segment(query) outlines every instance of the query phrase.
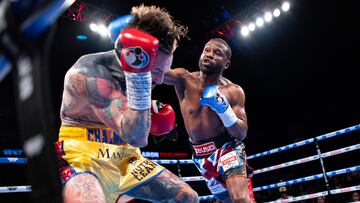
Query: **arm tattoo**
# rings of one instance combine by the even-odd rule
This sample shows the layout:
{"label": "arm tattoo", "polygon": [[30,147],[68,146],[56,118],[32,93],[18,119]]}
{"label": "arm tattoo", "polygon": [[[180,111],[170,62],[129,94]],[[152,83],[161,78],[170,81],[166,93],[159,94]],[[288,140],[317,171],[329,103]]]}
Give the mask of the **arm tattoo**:
{"label": "arm tattoo", "polygon": [[87,96],[89,97],[90,103],[96,110],[97,115],[99,116],[102,121],[109,125],[113,128],[117,129],[120,124],[118,120],[122,114],[126,111],[126,97],[119,92],[116,87],[114,82],[112,82],[106,79],[101,78],[97,78],[91,77],[86,80],[86,84]]}
{"label": "arm tattoo", "polygon": [[84,94],[85,86],[85,76],[84,76],[80,74],[75,74],[72,72],[68,72],[65,78],[64,85],[63,99],[62,102],[61,111],[62,113],[67,112],[67,110],[72,108],[72,107],[75,103],[76,100],[73,98],[75,98],[79,95],[80,95]]}
{"label": "arm tattoo", "polygon": [[[146,131],[148,135],[148,132],[150,128],[151,121],[151,117],[150,110],[147,110],[143,111],[142,115],[133,116],[125,117],[124,118],[122,122],[122,127],[121,131],[123,135],[132,135],[125,138],[128,143],[133,145],[139,142],[138,138],[143,138],[144,131],[145,133]],[[129,127],[131,126],[135,126],[133,128]]]}
{"label": "arm tattoo", "polygon": [[[86,110],[83,114],[88,114],[88,118],[94,118],[98,117],[99,120],[91,121],[94,122],[102,122],[106,125],[114,129],[118,129],[120,115],[124,113],[126,109],[126,97],[120,93],[116,87],[116,83],[109,78],[108,79],[92,76],[88,76],[77,72],[73,72],[65,79],[65,83],[66,91],[64,92],[63,105],[62,110],[65,110],[70,107],[73,102],[76,101],[82,100],[88,103]],[[91,112],[86,112],[92,109],[94,110]]]}
{"label": "arm tattoo", "polygon": [[[151,119],[150,114],[150,110],[146,110],[140,111],[128,109],[126,96],[121,93],[118,83],[111,77],[106,76],[106,74],[101,74],[100,76],[93,74],[90,76],[79,73],[74,73],[68,85],[70,89],[69,94],[73,96],[74,101],[78,101],[83,102],[82,107],[79,111],[83,112],[84,119],[88,122],[102,123],[107,126],[113,129],[123,137],[125,141],[134,146],[142,146],[146,145],[149,132]],[[71,100],[63,106],[66,108],[71,104]]]}

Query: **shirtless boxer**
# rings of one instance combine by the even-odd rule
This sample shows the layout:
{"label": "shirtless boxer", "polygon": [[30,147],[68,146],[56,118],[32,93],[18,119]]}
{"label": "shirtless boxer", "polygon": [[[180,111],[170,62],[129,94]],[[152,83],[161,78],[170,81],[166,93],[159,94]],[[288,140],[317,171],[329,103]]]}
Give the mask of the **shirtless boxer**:
{"label": "shirtless boxer", "polygon": [[199,63],[200,71],[196,72],[189,72],[183,68],[170,69],[165,75],[163,83],[169,85],[174,85],[179,102],[181,111],[184,121],[185,127],[189,135],[191,144],[193,149],[193,161],[206,181],[209,189],[216,197],[224,202],[251,202],[249,195],[247,175],[246,158],[244,147],[242,140],[245,139],[248,127],[245,109],[245,95],[243,89],[222,76],[223,71],[229,68],[231,56],[231,50],[228,44],[223,40],[219,38],[215,38],[208,41],[200,57]]}
{"label": "shirtless boxer", "polygon": [[130,22],[123,28],[115,41],[115,50],[82,56],[66,73],[61,110],[61,125],[57,147],[59,158],[61,179],[64,185],[63,193],[65,202],[122,202],[118,199],[122,194],[144,200],[166,202],[198,202],[198,195],[189,185],[161,166],[141,156],[139,147],[147,146],[150,125],[151,86],[162,83],[164,73],[169,70],[172,63],[173,53],[177,46],[177,42],[186,34],[187,30],[184,26],[174,22],[171,16],[164,10],[154,6],[142,6],[132,8]]}

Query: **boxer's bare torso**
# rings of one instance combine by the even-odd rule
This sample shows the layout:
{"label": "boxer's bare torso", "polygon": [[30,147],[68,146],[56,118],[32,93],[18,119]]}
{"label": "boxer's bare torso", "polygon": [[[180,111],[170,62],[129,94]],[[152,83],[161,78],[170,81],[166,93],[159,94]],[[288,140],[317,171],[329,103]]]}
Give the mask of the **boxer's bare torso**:
{"label": "boxer's bare torso", "polygon": [[[184,120],[184,124],[191,140],[194,142],[205,140],[216,136],[222,133],[226,130],[222,122],[216,113],[208,107],[202,107],[199,103],[200,97],[204,89],[207,85],[200,72],[193,72],[191,73],[182,68],[177,68],[172,70],[172,75],[176,75],[176,80],[171,80],[171,76],[167,73],[164,82],[166,84],[174,84],[179,101],[181,112]],[[242,92],[242,88],[223,77],[221,75],[217,81],[221,93],[225,95],[231,105],[237,103],[237,95],[232,93],[240,89]]]}

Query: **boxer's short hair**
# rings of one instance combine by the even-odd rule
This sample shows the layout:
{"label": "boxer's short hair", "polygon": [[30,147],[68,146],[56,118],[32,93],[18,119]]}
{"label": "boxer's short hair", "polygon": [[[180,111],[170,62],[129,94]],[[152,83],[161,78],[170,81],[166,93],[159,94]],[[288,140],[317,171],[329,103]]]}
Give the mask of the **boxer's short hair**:
{"label": "boxer's short hair", "polygon": [[188,30],[186,26],[182,25],[178,22],[174,21],[172,16],[164,9],[160,8],[156,6],[145,6],[142,4],[139,6],[133,7],[131,13],[135,17],[129,24],[126,28],[135,28],[143,31],[157,38],[160,42],[160,49],[169,53],[172,53],[175,49],[178,42],[182,37],[186,37]]}

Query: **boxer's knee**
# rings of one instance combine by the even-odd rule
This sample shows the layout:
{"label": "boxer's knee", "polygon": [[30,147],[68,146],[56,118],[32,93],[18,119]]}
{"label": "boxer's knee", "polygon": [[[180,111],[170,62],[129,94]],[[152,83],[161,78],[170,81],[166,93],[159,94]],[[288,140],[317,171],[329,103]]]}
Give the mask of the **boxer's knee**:
{"label": "boxer's knee", "polygon": [[243,195],[241,196],[235,196],[231,198],[232,200],[232,202],[237,203],[251,203],[251,199],[247,196]]}
{"label": "boxer's knee", "polygon": [[193,190],[188,184],[184,183],[183,185],[182,183],[180,187],[178,187],[175,198],[173,201],[175,200],[175,202],[188,203],[194,203],[199,202],[199,197],[196,191]]}
{"label": "boxer's knee", "polygon": [[183,192],[183,197],[181,198],[182,200],[181,202],[191,203],[195,203],[199,202],[199,197],[196,191],[195,191],[190,188],[191,189],[187,190],[184,194]]}
{"label": "boxer's knee", "polygon": [[226,185],[229,193],[230,199],[231,197],[232,202],[237,203],[251,203],[251,199],[250,199],[247,181],[247,179],[243,174],[239,174],[239,175],[229,177],[226,181]]}
{"label": "boxer's knee", "polygon": [[65,185],[63,189],[63,195],[64,203],[81,202],[85,202],[104,203],[106,202],[105,195],[99,182],[95,176],[91,174],[85,173],[77,175],[69,180]]}

